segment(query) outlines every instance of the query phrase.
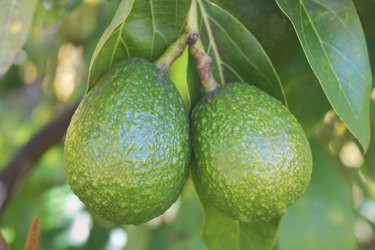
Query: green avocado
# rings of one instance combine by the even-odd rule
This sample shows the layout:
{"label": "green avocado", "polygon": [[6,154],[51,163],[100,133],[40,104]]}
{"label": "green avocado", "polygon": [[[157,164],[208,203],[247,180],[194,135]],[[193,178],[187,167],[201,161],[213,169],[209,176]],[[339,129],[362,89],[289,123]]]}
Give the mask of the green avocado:
{"label": "green avocado", "polygon": [[310,180],[312,168],[312,158],[309,144],[301,127],[295,118],[282,103],[255,87],[244,83],[232,83],[207,94],[196,106],[192,113],[192,142],[194,158],[193,176],[198,192],[209,200],[221,212],[235,219],[245,222],[258,222],[267,221],[284,214],[287,208],[299,198],[306,189]]}
{"label": "green avocado", "polygon": [[84,203],[98,214],[104,218],[122,224],[141,224],[161,214],[175,202],[181,192],[187,176],[190,155],[188,115],[182,99],[171,80],[153,64],[143,59],[135,58],[118,64],[109,70],[84,97],[72,119],[68,129],[64,149],[64,158],[66,178],[72,190]]}

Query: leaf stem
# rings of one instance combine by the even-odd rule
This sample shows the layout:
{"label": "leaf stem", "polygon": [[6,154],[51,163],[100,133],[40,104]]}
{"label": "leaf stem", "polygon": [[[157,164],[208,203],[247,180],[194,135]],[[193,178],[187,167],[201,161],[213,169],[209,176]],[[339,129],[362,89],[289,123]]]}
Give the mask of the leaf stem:
{"label": "leaf stem", "polygon": [[169,70],[170,65],[172,65],[183,53],[188,44],[188,41],[190,37],[189,33],[185,32],[159,57],[154,63],[161,71],[168,72]]}
{"label": "leaf stem", "polygon": [[211,66],[212,59],[206,52],[200,39],[198,23],[197,6],[197,0],[192,0],[188,18],[187,23],[186,29],[190,36],[189,40],[188,40],[192,54],[196,60],[197,64],[197,69],[204,88],[206,93],[211,92],[217,89],[219,85],[213,76]]}

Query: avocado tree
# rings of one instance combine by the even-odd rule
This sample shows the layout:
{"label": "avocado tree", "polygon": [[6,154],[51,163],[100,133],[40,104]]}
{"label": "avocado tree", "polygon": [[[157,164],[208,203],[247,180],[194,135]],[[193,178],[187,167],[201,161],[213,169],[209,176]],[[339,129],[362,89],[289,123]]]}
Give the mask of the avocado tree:
{"label": "avocado tree", "polygon": [[370,135],[375,126],[373,86],[375,51],[375,2],[370,0],[235,0],[231,1],[217,0],[0,0],[0,166],[0,245],[7,249],[68,249],[265,249],[295,250],[300,249],[373,249],[375,245],[375,144]]}

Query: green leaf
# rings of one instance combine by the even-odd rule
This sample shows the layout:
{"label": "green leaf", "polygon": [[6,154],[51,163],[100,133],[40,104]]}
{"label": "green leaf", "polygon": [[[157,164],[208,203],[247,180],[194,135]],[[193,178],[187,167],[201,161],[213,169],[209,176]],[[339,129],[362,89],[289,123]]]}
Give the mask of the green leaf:
{"label": "green leaf", "polygon": [[[375,1],[371,0],[354,0],[354,3],[361,21],[366,38],[367,44],[369,50],[370,60],[370,64],[372,68],[372,72],[373,76],[375,73],[375,22],[374,13],[375,5]],[[373,83],[375,82],[373,78]]]}
{"label": "green leaf", "polygon": [[246,223],[235,220],[221,213],[212,206],[207,199],[200,196],[202,206],[204,211],[205,219],[203,227],[203,236],[209,250],[223,249],[242,250],[271,250],[274,248],[277,231],[280,219],[278,218],[265,223]]}
{"label": "green leaf", "polygon": [[183,98],[187,108],[190,111],[193,106],[194,106],[196,102],[203,94],[201,90],[201,85],[199,82],[198,72],[194,75],[198,79],[191,80],[186,77],[190,76],[187,73],[188,63],[195,62],[190,53],[188,49],[186,49],[183,55],[179,58],[171,65],[169,75],[171,80],[173,81],[180,93]]}
{"label": "green leaf", "polygon": [[313,170],[311,182],[306,192],[288,211],[286,215],[281,221],[279,231],[279,249],[282,250],[317,250],[315,249],[326,250],[334,249],[347,250],[356,249],[356,241],[354,235],[354,229],[356,214],[352,201],[351,188],[349,184],[342,174],[324,146],[315,141],[310,141],[313,157]]}
{"label": "green leaf", "polygon": [[189,55],[187,64],[187,68],[186,77],[188,85],[190,96],[191,109],[193,108],[200,99],[200,98],[204,96],[205,92],[204,91],[203,86],[200,81],[199,74],[197,70],[197,66],[196,61],[194,57],[190,52]]}
{"label": "green leaf", "polygon": [[304,1],[286,0],[276,0],[280,7],[290,19],[294,27],[311,66],[318,78],[330,102],[338,115],[347,126],[354,136],[358,138],[365,151],[369,145],[370,137],[369,108],[369,103],[371,84],[372,79],[365,39],[363,31],[353,3],[349,0],[336,1],[332,0],[308,0]]}
{"label": "green leaf", "polygon": [[12,64],[18,52],[21,50],[25,43],[28,35],[31,28],[35,9],[38,2],[37,0],[4,0],[0,2],[0,71],[0,78],[6,73]]}
{"label": "green leaf", "polygon": [[298,120],[307,135],[312,135],[321,123],[326,112],[332,108],[324,93],[306,58],[293,28],[290,22],[280,9],[274,0],[239,0],[235,1],[219,0],[213,0],[240,20],[242,24],[246,26],[259,41],[267,52],[271,59],[280,77],[288,103],[289,109]]}
{"label": "green leaf", "polygon": [[132,57],[141,57],[146,58],[152,61],[156,59],[173,43],[184,28],[186,17],[190,4],[190,0],[123,0],[120,5],[110,25],[109,25],[100,39],[92,57],[90,64],[89,83],[89,89],[93,87],[102,74],[112,65],[122,60]]}
{"label": "green leaf", "polygon": [[213,61],[211,65],[216,80],[222,85],[228,82],[240,81],[255,85],[281,101],[285,102],[285,99],[281,83],[275,70],[270,60],[265,52],[254,36],[236,19],[226,11],[218,6],[206,0],[198,0],[198,4],[200,13],[200,33],[203,44],[206,50],[212,57]]}

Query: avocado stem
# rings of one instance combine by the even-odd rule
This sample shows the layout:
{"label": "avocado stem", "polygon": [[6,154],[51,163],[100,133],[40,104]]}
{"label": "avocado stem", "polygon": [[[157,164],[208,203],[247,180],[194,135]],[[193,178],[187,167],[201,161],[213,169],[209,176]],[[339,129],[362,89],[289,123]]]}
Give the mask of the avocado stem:
{"label": "avocado stem", "polygon": [[191,48],[191,52],[195,59],[197,63],[197,69],[205,91],[207,93],[211,92],[217,89],[219,86],[212,74],[211,65],[211,61],[212,61],[211,57],[207,55],[204,51],[201,50],[196,47],[192,46]]}
{"label": "avocado stem", "polygon": [[207,54],[205,50],[202,42],[200,39],[198,24],[197,5],[197,0],[192,0],[187,22],[186,29],[187,33],[190,34],[188,41],[190,48],[191,53],[194,57],[196,61],[197,65],[197,69],[203,86],[206,93],[212,92],[217,89],[219,85],[213,76],[211,66],[212,58]]}
{"label": "avocado stem", "polygon": [[168,72],[169,70],[170,65],[172,65],[183,53],[188,44],[188,40],[190,39],[190,34],[186,32],[185,32],[160,56],[154,63],[160,70],[164,72]]}

